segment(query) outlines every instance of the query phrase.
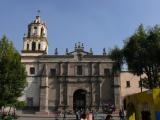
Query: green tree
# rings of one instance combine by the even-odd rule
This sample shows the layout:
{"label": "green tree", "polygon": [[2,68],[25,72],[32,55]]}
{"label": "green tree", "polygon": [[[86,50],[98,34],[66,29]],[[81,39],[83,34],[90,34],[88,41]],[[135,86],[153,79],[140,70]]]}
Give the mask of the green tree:
{"label": "green tree", "polygon": [[131,70],[132,70],[132,72],[138,75],[139,75],[143,74],[144,70],[143,72],[143,68],[145,65],[145,58],[146,60],[148,59],[147,56],[146,52],[147,52],[145,47],[146,47],[145,45],[147,41],[145,40],[147,40],[147,36],[145,31],[143,27],[143,25],[140,25],[135,33],[125,41],[123,50],[123,54],[126,61],[128,65],[128,69]]}
{"label": "green tree", "polygon": [[114,72],[119,71],[121,71],[124,61],[123,58],[123,50],[122,50],[116,46],[114,48],[109,51],[109,55],[112,60],[114,60],[114,62],[113,67],[112,67]]}
{"label": "green tree", "polygon": [[149,30],[144,30],[143,25],[141,25],[137,28],[139,29],[126,41],[123,50],[125,59],[128,65],[128,68],[133,71],[134,74],[140,75],[144,73],[148,76],[146,77],[144,83],[145,83],[145,87],[152,89],[152,88],[159,87],[159,71],[158,71],[160,67],[160,59],[159,55],[160,51],[160,27],[156,25],[156,26],[153,27],[148,29]]}
{"label": "green tree", "polygon": [[19,101],[16,99],[22,95],[22,91],[24,90],[26,83],[26,75],[25,68],[21,62],[21,57],[17,50],[14,47],[11,41],[8,40],[6,36],[3,36],[1,40],[0,41],[0,107],[4,106],[14,106]]}
{"label": "green tree", "polygon": [[[121,53],[123,57],[118,58],[120,59],[123,58],[122,61],[118,60],[119,59],[115,57],[112,59],[116,61],[121,61],[116,65],[121,66],[123,63],[124,60],[127,63],[128,67],[128,69],[134,73],[134,74],[139,75],[146,74],[147,77],[143,79],[143,86],[150,89],[157,87],[160,87],[159,73],[160,65],[160,54],[159,56],[160,50],[160,26],[157,25],[153,27],[151,27],[146,30],[144,29],[143,25],[140,25],[134,34],[129,37],[125,42],[124,40],[124,45],[122,49],[117,51],[117,53]],[[115,49],[111,50],[113,51],[117,50]],[[111,54],[113,57],[112,51]]]}

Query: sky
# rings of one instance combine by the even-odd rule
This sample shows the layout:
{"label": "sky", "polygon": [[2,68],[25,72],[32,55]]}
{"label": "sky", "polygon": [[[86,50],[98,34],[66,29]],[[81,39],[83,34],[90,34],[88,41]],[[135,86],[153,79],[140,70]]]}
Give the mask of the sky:
{"label": "sky", "polygon": [[49,54],[54,54],[55,47],[59,49],[58,50],[59,54],[65,54],[65,50],[67,47],[70,51],[74,50],[74,44],[80,42],[84,43],[85,50],[88,51],[92,48],[94,54],[102,54],[103,48],[107,48],[105,49],[108,50],[116,46],[122,47],[125,40],[134,33],[139,25],[142,24],[146,27],[157,25],[155,24],[160,24],[160,0],[0,0],[0,39],[5,34],[9,39],[13,41],[14,45],[19,52],[23,49],[23,37],[27,30],[27,26],[30,22],[34,20],[37,14],[37,10],[41,10],[40,15],[43,21],[46,23],[48,30]]}

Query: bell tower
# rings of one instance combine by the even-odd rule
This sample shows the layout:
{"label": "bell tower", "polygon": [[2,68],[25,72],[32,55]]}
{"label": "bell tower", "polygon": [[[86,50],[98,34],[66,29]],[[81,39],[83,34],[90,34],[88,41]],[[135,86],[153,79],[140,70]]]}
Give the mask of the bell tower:
{"label": "bell tower", "polygon": [[48,47],[47,32],[47,28],[45,24],[41,19],[39,15],[37,16],[36,16],[35,20],[32,21],[28,26],[28,30],[26,35],[24,35],[23,40],[23,46],[22,55],[29,56],[36,56],[46,54],[48,53]]}

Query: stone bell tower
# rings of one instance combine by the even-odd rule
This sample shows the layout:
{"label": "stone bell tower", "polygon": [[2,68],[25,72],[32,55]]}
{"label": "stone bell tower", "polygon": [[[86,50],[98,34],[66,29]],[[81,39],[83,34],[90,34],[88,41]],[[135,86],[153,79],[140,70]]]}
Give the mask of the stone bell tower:
{"label": "stone bell tower", "polygon": [[47,32],[47,28],[45,24],[41,19],[40,16],[36,16],[35,20],[31,22],[28,26],[28,30],[26,35],[24,35],[23,40],[23,44],[22,57],[23,55],[28,56],[36,56],[44,54],[47,54],[48,52],[48,47]]}

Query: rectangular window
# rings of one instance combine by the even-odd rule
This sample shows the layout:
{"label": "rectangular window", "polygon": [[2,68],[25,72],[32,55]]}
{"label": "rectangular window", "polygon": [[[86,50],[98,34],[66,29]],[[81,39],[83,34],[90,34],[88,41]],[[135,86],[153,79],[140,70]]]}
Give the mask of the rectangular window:
{"label": "rectangular window", "polygon": [[130,81],[126,81],[126,87],[130,87]]}
{"label": "rectangular window", "polygon": [[82,65],[78,65],[77,68],[77,75],[82,75]]}
{"label": "rectangular window", "polygon": [[50,76],[52,77],[56,76],[56,69],[51,68],[50,71]]}
{"label": "rectangular window", "polygon": [[35,74],[35,68],[34,67],[30,67],[30,74]]}
{"label": "rectangular window", "polygon": [[104,69],[104,76],[110,76],[110,72],[109,69],[105,68],[107,69]]}
{"label": "rectangular window", "polygon": [[28,107],[32,107],[33,105],[33,97],[27,97],[27,105]]}

